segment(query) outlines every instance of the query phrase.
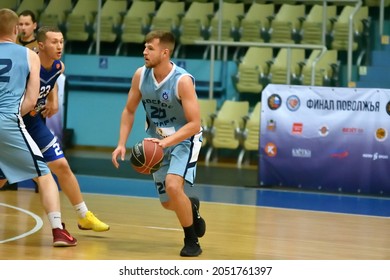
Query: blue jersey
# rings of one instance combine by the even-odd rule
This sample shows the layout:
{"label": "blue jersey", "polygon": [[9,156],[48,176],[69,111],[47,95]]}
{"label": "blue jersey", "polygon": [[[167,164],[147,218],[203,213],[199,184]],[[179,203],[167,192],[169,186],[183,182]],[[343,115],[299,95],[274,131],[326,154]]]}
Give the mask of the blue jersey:
{"label": "blue jersey", "polygon": [[29,74],[29,68],[28,49],[24,47],[11,43],[2,42],[0,45],[1,52],[0,53],[0,113],[19,113],[21,99],[25,91],[27,78]]}
{"label": "blue jersey", "polygon": [[41,65],[40,74],[40,92],[39,97],[37,103],[35,107],[35,111],[36,113],[40,112],[42,108],[46,103],[47,96],[54,87],[56,82],[62,71],[62,64],[60,60],[55,60],[49,70],[47,70],[42,66]]}
{"label": "blue jersey", "polygon": [[141,74],[140,83],[140,91],[142,95],[142,102],[145,109],[147,125],[146,131],[151,137],[160,138],[160,139],[171,135],[187,123],[181,101],[179,97],[177,87],[179,79],[183,76],[186,75],[190,76],[195,84],[193,76],[180,67],[171,62],[173,66],[172,70],[164,80],[159,83],[156,80],[153,73],[153,68],[148,68],[144,66]]}
{"label": "blue jersey", "polygon": [[64,157],[63,152],[57,139],[46,125],[45,121],[40,112],[46,103],[47,96],[54,87],[56,82],[62,71],[62,64],[60,60],[55,60],[52,65],[52,67],[48,70],[41,66],[40,73],[40,92],[38,100],[34,110],[24,116],[23,119],[27,130],[40,149],[46,161],[50,162],[59,158]]}

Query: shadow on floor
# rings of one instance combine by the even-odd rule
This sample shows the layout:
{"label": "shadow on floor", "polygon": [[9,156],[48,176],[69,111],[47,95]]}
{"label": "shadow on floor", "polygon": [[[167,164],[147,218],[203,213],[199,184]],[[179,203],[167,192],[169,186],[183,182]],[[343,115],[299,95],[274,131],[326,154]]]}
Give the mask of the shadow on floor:
{"label": "shadow on floor", "polygon": [[[206,184],[230,186],[257,187],[258,174],[256,166],[250,166],[240,169],[232,164],[213,164],[209,166],[205,166],[203,162],[199,162],[197,172],[196,183],[201,184]],[[133,170],[128,161],[123,162],[118,170],[113,166],[110,158],[96,158],[80,157],[73,155],[67,155],[68,161],[74,173],[77,174],[113,177],[126,178],[143,179],[147,180],[151,179],[151,176],[140,174]]]}

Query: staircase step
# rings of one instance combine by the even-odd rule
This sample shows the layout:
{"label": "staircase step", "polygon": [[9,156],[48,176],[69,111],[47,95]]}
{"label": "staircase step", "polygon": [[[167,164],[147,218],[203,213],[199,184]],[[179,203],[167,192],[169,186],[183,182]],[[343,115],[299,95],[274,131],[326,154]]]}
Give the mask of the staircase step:
{"label": "staircase step", "polygon": [[387,53],[387,55],[390,55],[390,44],[382,44],[381,46],[383,51]]}
{"label": "staircase step", "polygon": [[373,50],[372,53],[372,59],[371,64],[377,66],[387,66],[387,68],[390,64],[390,47],[387,46],[389,45],[383,45],[386,46],[387,50]]}
{"label": "staircase step", "polygon": [[359,81],[356,83],[356,87],[359,88],[377,88],[386,89],[390,89],[390,80],[385,82],[380,82],[380,83],[376,81]]}
{"label": "staircase step", "polygon": [[368,66],[367,69],[366,75],[360,75],[359,80],[362,81],[369,81],[378,82],[383,83],[381,82],[386,82],[390,81],[390,74],[389,67],[387,66],[377,66],[377,64],[373,66]]}

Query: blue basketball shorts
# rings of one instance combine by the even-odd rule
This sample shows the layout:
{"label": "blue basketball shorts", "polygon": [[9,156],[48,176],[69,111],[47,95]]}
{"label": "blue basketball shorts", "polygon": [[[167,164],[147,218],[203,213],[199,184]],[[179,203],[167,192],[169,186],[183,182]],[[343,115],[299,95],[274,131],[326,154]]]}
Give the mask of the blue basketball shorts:
{"label": "blue basketball shorts", "polygon": [[46,162],[50,162],[64,157],[64,154],[60,144],[57,138],[50,130],[46,125],[41,115],[37,114],[36,116],[32,117],[29,115],[27,115],[23,118],[25,122],[27,130],[31,136],[37,144],[41,151]]}
{"label": "blue basketball shorts", "polygon": [[192,187],[196,176],[196,170],[197,162],[202,142],[202,132],[199,133],[190,138],[185,140],[178,144],[174,146],[164,149],[164,158],[160,169],[153,173],[153,177],[155,184],[157,192],[159,196],[161,202],[165,202],[169,200],[168,196],[165,189],[165,179],[168,174],[175,174],[183,177],[184,181]]}

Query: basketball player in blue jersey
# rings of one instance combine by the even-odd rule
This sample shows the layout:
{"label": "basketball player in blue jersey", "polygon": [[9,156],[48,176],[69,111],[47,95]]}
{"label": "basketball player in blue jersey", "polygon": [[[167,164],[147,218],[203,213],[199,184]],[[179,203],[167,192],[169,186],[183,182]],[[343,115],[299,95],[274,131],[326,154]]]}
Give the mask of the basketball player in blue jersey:
{"label": "basketball player in blue jersey", "polygon": [[22,117],[34,108],[38,97],[39,89],[39,75],[40,61],[38,55],[28,48],[15,44],[18,32],[18,15],[10,9],[0,9],[0,188],[9,180],[12,183],[32,179],[36,180],[39,186],[42,204],[52,228],[53,240],[53,246],[73,246],[77,245],[77,240],[69,234],[61,220],[59,192],[55,181],[37,145],[26,130]]}
{"label": "basketball player in blue jersey", "polygon": [[126,105],[122,113],[121,120],[118,145],[112,154],[112,161],[115,167],[119,168],[118,158],[125,160],[127,140],[132,128],[137,107],[141,101],[145,109],[147,126],[146,131],[154,142],[158,143],[164,150],[164,159],[161,168],[152,175],[159,195],[162,206],[166,209],[174,211],[184,231],[184,245],[179,254],[184,257],[194,257],[203,253],[197,238],[205,235],[206,225],[199,213],[199,200],[194,197],[189,198],[185,192],[185,184],[193,185],[195,177],[197,160],[201,145],[202,132],[200,118],[200,111],[194,84],[194,78],[183,69],[174,64],[170,59],[175,45],[175,38],[171,32],[153,31],[146,35],[144,54],[145,65],[137,69],[133,76]]}
{"label": "basketball player in blue jersey", "polygon": [[[56,80],[64,71],[65,67],[63,63],[60,59],[63,51],[63,36],[60,30],[56,27],[52,27],[42,26],[37,33],[38,46],[39,50],[38,55],[41,61],[39,98],[33,110],[23,117],[24,122],[28,131],[40,149],[50,169],[57,177],[60,187],[72,204],[78,215],[78,227],[83,230],[91,230],[100,232],[109,230],[109,226],[98,219],[92,212],[88,210],[87,206],[83,199],[78,182],[65,157],[58,140],[45,124],[44,118],[49,117],[58,112],[52,108],[59,108],[55,105],[47,106],[49,101],[48,96],[59,93],[53,90],[57,85]],[[50,100],[58,103],[58,96]]]}

